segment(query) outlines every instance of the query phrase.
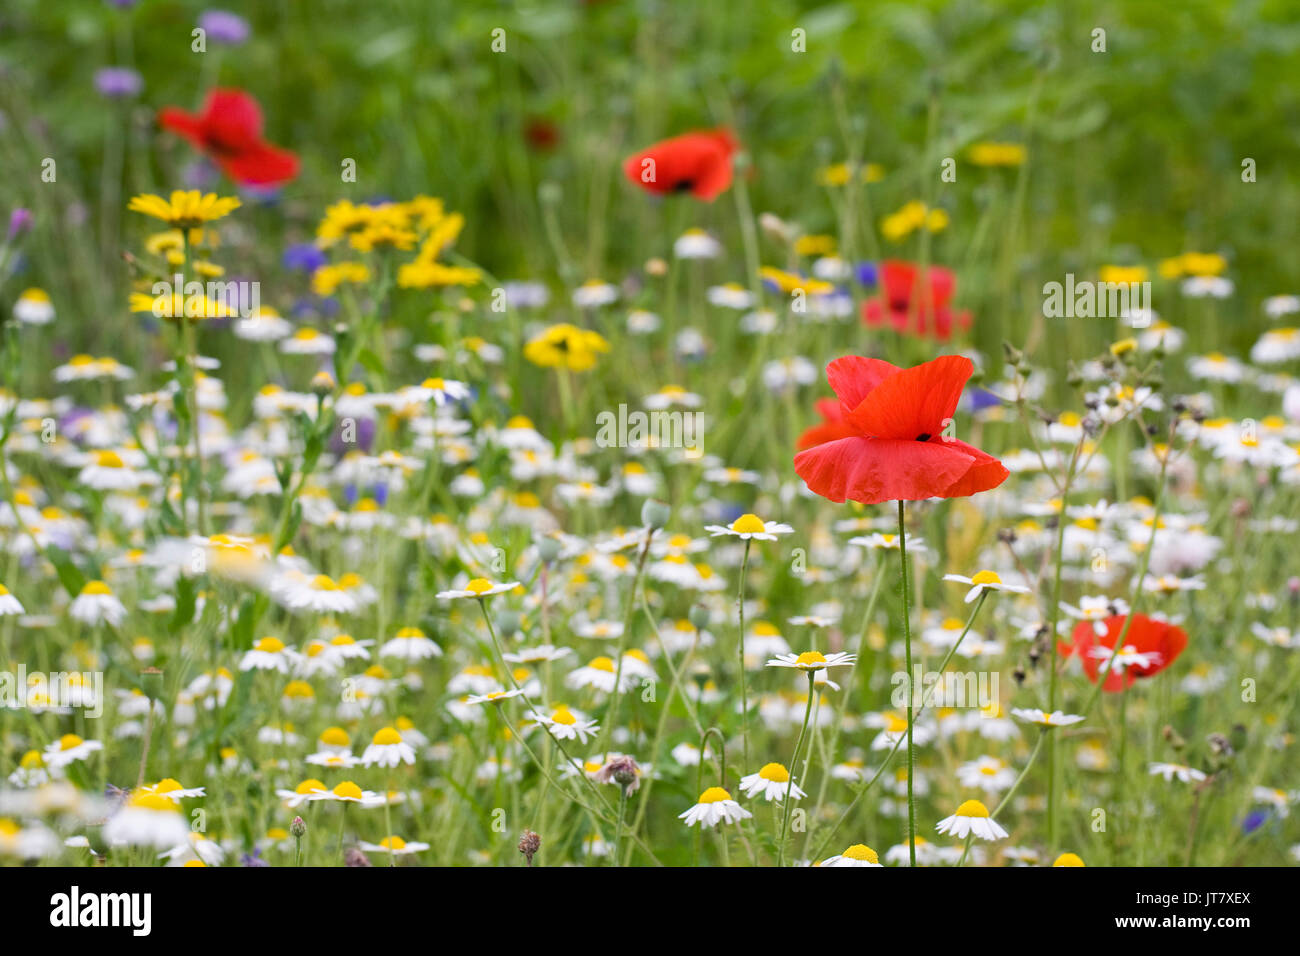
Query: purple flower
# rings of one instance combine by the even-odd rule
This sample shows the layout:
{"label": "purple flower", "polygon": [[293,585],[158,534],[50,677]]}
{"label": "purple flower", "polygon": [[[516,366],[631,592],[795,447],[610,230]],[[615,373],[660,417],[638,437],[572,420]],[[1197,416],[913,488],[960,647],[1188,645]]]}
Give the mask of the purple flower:
{"label": "purple flower", "polygon": [[228,11],[214,9],[206,11],[200,15],[198,25],[214,42],[229,45],[239,45],[247,41],[250,34],[249,23],[241,17]]}
{"label": "purple flower", "polygon": [[136,96],[141,91],[143,84],[141,75],[133,69],[119,67],[107,67],[96,71],[94,79],[95,85],[99,93],[106,98],[119,99]]}
{"label": "purple flower", "polygon": [[7,241],[11,241],[26,232],[31,226],[33,219],[33,214],[26,208],[19,207],[12,210],[10,215],[7,236]]}
{"label": "purple flower", "polygon": [[286,248],[283,255],[283,264],[285,268],[300,271],[311,274],[326,263],[327,259],[326,255],[314,243],[299,243]]}

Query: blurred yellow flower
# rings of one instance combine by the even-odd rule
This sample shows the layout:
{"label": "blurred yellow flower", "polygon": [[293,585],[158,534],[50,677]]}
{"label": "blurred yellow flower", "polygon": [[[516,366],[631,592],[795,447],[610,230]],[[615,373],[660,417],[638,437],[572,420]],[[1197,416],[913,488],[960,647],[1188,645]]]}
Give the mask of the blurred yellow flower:
{"label": "blurred yellow flower", "polygon": [[1158,271],[1161,277],[1171,279],[1186,276],[1197,276],[1204,277],[1221,275],[1227,268],[1227,261],[1223,256],[1211,253],[1188,252],[1181,255],[1163,260],[1158,264]]}
{"label": "blurred yellow flower", "polygon": [[835,252],[836,244],[834,237],[827,235],[802,235],[795,241],[795,252],[801,256],[824,256],[831,255]]}
{"label": "blurred yellow flower", "polygon": [[1104,265],[1099,270],[1099,278],[1101,282],[1116,284],[1133,284],[1147,281],[1150,271],[1144,266],[1128,266]]}
{"label": "blurred yellow flower", "polygon": [[919,200],[913,200],[894,213],[883,220],[881,228],[886,238],[896,243],[918,229],[926,228],[931,232],[939,232],[946,228],[949,223],[948,213],[941,209],[932,209]]}
{"label": "blurred yellow flower", "polygon": [[1013,166],[1022,165],[1026,159],[1026,149],[1022,144],[998,142],[980,142],[972,145],[967,152],[967,159],[974,165],[986,167]]}
{"label": "blurred yellow flower", "polygon": [[312,274],[312,291],[319,296],[331,296],[343,282],[357,284],[367,282],[370,277],[370,270],[364,263],[347,261],[320,267]]}
{"label": "blurred yellow flower", "polygon": [[[817,174],[817,181],[823,186],[838,187],[846,185],[853,179],[854,166],[846,161],[821,168]],[[873,183],[881,181],[884,177],[884,168],[879,163],[869,163],[862,166],[859,171],[860,182]]]}
{"label": "blurred yellow flower", "polygon": [[567,322],[551,326],[525,345],[524,354],[529,361],[541,367],[561,367],[573,371],[587,371],[597,364],[598,354],[610,351],[608,343],[598,332],[579,328]]}
{"label": "blurred yellow flower", "polygon": [[760,268],[759,274],[761,279],[776,286],[781,293],[789,294],[801,289],[808,294],[824,294],[834,291],[833,283],[823,280],[805,277],[769,266]]}

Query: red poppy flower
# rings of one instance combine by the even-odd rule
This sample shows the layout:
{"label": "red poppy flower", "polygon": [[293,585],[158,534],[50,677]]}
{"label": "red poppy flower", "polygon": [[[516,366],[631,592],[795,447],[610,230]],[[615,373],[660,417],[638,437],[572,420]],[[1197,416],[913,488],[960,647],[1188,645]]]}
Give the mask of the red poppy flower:
{"label": "red poppy flower", "polygon": [[541,152],[549,152],[557,147],[560,137],[559,128],[550,120],[543,118],[530,118],[524,126],[524,135],[526,143],[531,149]]}
{"label": "red poppy flower", "polygon": [[819,399],[815,404],[816,411],[822,416],[823,422],[806,429],[798,438],[796,448],[801,451],[827,442],[854,435],[853,429],[845,423],[842,405],[838,399]]}
{"label": "red poppy flower", "polygon": [[998,486],[1010,475],[999,460],[972,446],[944,435],[958,403],[964,385],[974,369],[970,359],[950,354],[905,370],[876,359],[852,355],[833,360],[827,367],[828,380],[839,399],[838,421],[822,411],[828,422],[803,434],[800,442],[824,439],[800,452],[794,458],[795,470],[812,491],[837,503],[849,499],[870,504],[895,500],[964,497]]}
{"label": "red poppy flower", "polygon": [[731,186],[733,175],[732,158],[738,146],[729,130],[718,130],[693,132],[662,141],[624,160],[624,172],[628,180],[650,192],[660,195],[687,192],[702,200],[711,201]]}
{"label": "red poppy flower", "polygon": [[[1117,664],[1113,665],[1102,689],[1107,692],[1117,692],[1129,686],[1138,678],[1150,677],[1168,667],[1185,649],[1188,639],[1187,635],[1180,627],[1136,613],[1124,639],[1124,646],[1141,654],[1152,655],[1145,664],[1133,663],[1121,670]],[[1097,636],[1092,621],[1080,621],[1072,633],[1073,644],[1061,643],[1057,648],[1062,655],[1079,654],[1086,675],[1091,682],[1096,683],[1100,673],[1106,666],[1110,653],[1100,657],[1093,653],[1095,648],[1113,649],[1125,625],[1126,615],[1114,615],[1105,619],[1106,635]]]}
{"label": "red poppy flower", "polygon": [[885,301],[875,298],[865,301],[863,308],[863,321],[870,326],[879,326],[887,322],[900,332],[930,337],[944,342],[950,338],[954,323],[964,328],[970,326],[971,318],[969,311],[953,312],[948,305],[955,290],[956,276],[947,268],[932,266],[925,272],[928,290],[922,290],[919,266],[908,262],[889,260],[880,265],[880,279]]}
{"label": "red poppy flower", "polygon": [[271,145],[262,139],[263,125],[261,110],[253,97],[238,89],[215,89],[209,93],[202,111],[196,115],[174,107],[163,108],[158,115],[161,125],[177,133],[217,163],[228,176],[239,183],[264,186],[282,183],[294,178],[300,168],[296,154]]}

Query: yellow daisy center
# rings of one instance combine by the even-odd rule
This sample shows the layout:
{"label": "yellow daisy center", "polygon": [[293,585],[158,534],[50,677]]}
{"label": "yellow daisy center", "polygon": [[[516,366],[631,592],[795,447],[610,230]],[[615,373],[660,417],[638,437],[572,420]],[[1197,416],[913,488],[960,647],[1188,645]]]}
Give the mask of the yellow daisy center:
{"label": "yellow daisy center", "polygon": [[493,586],[492,582],[484,578],[475,578],[466,585],[466,590],[476,594],[483,594],[491,590]]}
{"label": "yellow daisy center", "polygon": [[704,791],[700,796],[698,802],[701,804],[708,804],[730,800],[731,796],[728,791],[720,787],[711,787]]}
{"label": "yellow daisy center", "polygon": [[758,775],[760,779],[780,783],[787,783],[790,778],[788,770],[781,763],[768,763],[761,768]]}
{"label": "yellow daisy center", "polygon": [[873,864],[878,863],[878,854],[871,848],[862,844],[855,844],[846,849],[841,855],[846,858],[868,862]]}
{"label": "yellow daisy center", "polygon": [[819,651],[809,651],[800,654],[796,660],[796,664],[806,666],[817,664],[824,664],[827,660]]}
{"label": "yellow daisy center", "polygon": [[321,733],[319,739],[321,743],[331,746],[337,746],[341,747],[350,745],[350,738],[346,731],[339,727],[330,727]]}
{"label": "yellow daisy center", "polygon": [[973,576],[971,580],[973,585],[1001,584],[1001,580],[998,574],[990,570],[982,570]]}
{"label": "yellow daisy center", "polygon": [[761,533],[765,530],[765,525],[763,521],[755,515],[751,513],[746,513],[735,520],[731,526],[731,530],[737,533],[746,533],[750,534]]}
{"label": "yellow daisy center", "polygon": [[988,809],[983,803],[977,800],[968,800],[959,806],[956,812],[956,816],[971,817],[981,817],[986,818],[990,816]]}
{"label": "yellow daisy center", "polygon": [[399,744],[402,742],[401,736],[394,728],[386,727],[377,732],[372,739],[372,744],[380,746],[389,746]]}

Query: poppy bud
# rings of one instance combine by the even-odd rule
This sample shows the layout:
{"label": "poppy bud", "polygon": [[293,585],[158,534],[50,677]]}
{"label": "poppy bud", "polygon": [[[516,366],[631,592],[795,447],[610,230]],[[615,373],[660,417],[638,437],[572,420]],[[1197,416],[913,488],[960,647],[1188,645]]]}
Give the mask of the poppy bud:
{"label": "poppy bud", "polygon": [[710,624],[710,611],[703,605],[696,604],[692,606],[689,612],[688,617],[691,623],[697,630],[702,631]]}
{"label": "poppy bud", "polygon": [[653,530],[659,530],[666,526],[671,515],[671,508],[665,503],[652,499],[647,499],[643,504],[641,511],[641,520],[644,526]]}
{"label": "poppy bud", "polygon": [[538,554],[541,560],[546,563],[550,563],[556,560],[560,555],[562,548],[561,542],[557,539],[548,535],[539,538],[536,543]]}

